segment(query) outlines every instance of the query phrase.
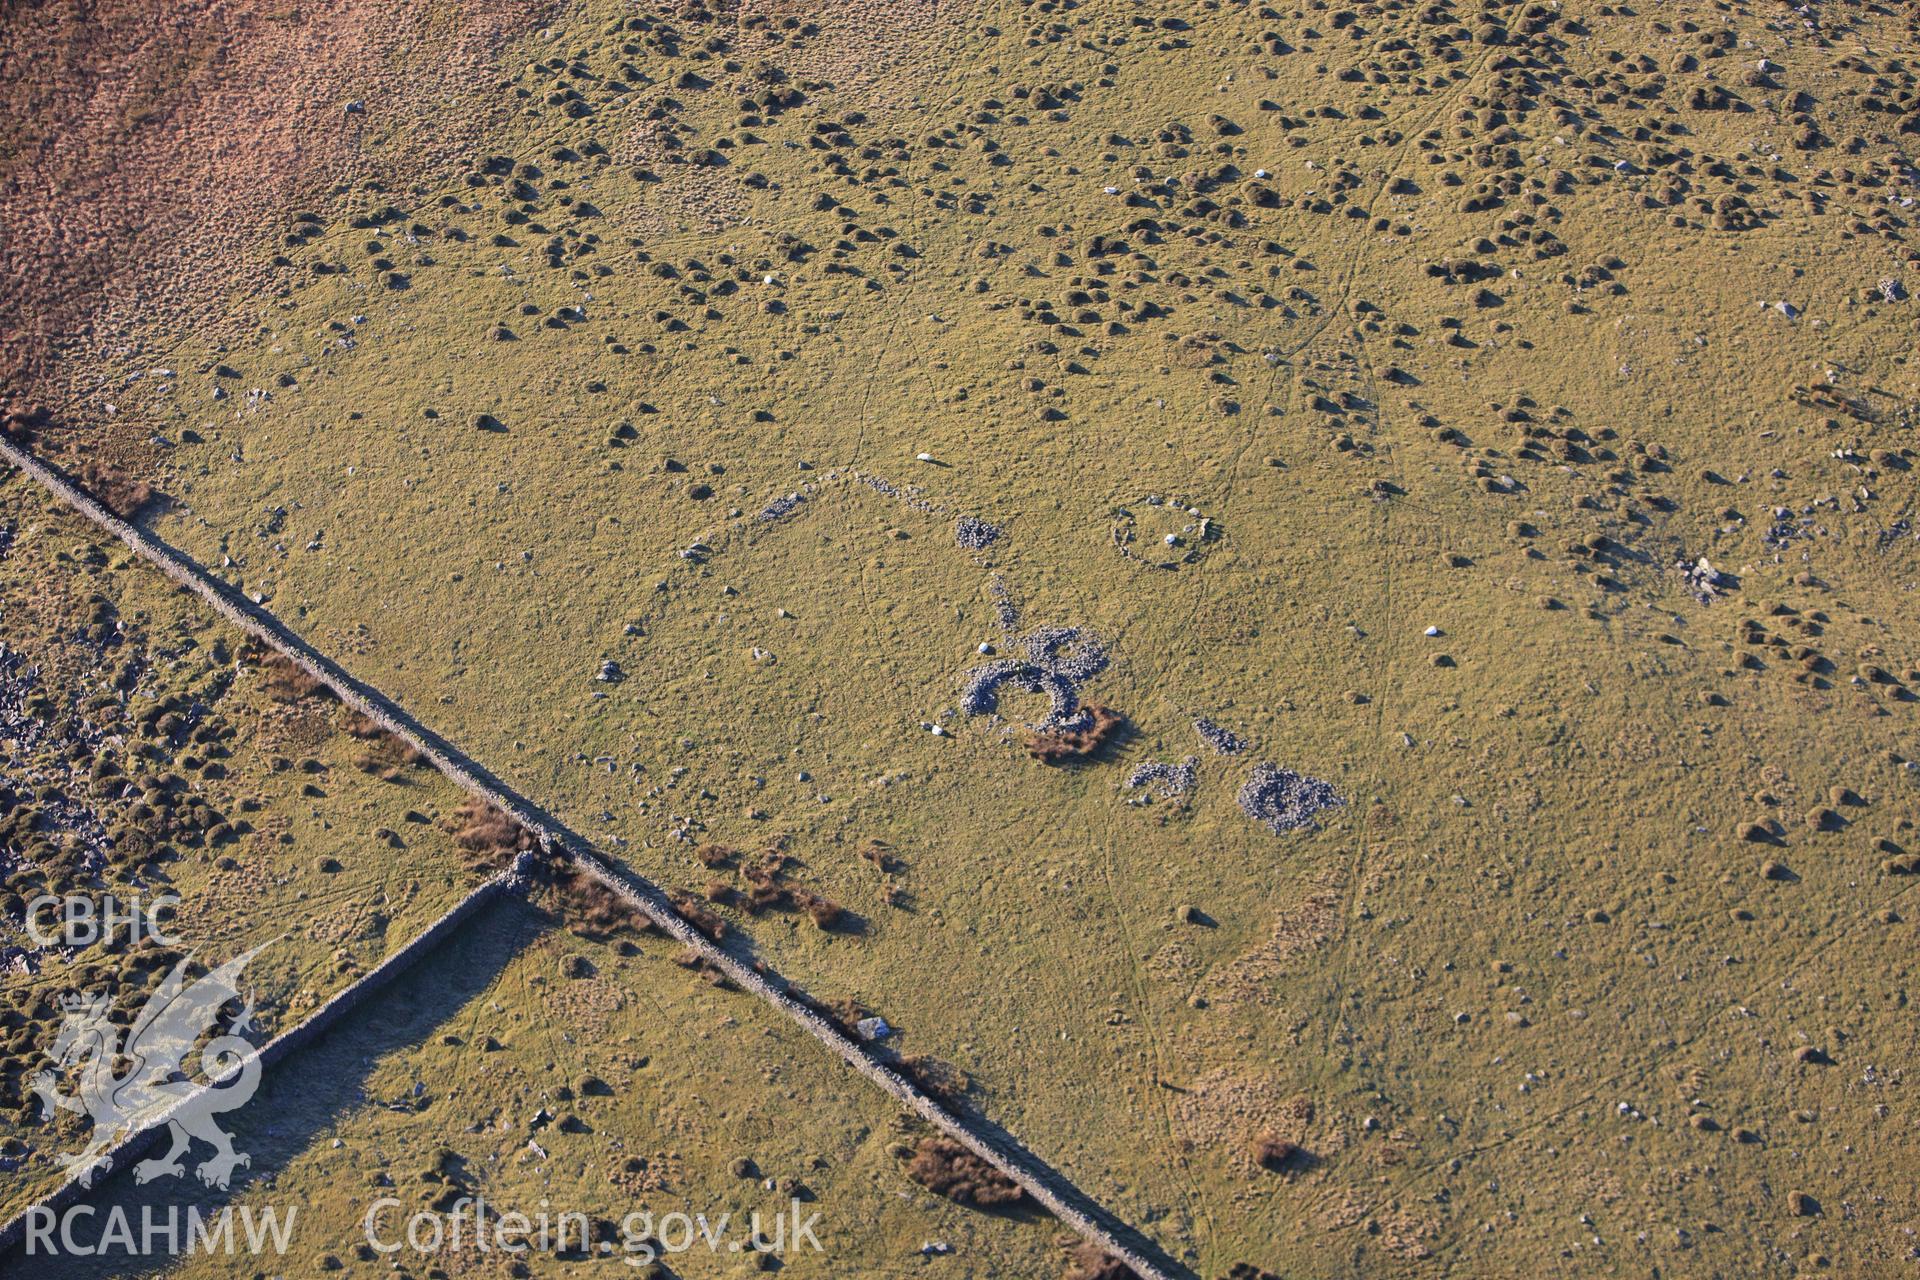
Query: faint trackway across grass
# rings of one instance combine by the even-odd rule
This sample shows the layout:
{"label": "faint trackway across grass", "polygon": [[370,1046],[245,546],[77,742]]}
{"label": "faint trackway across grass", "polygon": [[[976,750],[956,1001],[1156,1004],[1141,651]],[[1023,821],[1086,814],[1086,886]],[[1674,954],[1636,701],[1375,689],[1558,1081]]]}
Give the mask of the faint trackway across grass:
{"label": "faint trackway across grass", "polygon": [[1115,1217],[976,1108],[950,1111],[804,1001],[784,978],[708,938],[680,915],[663,890],[621,863],[609,860],[543,808],[514,791],[459,748],[419,722],[387,695],[355,678],[278,618],[208,572],[200,563],[152,533],[114,515],[65,475],[12,440],[0,435],[0,457],[20,469],[92,523],[116,537],[178,585],[200,597],[218,616],[290,659],[329,688],[345,704],[406,741],[447,778],[525,826],[547,850],[564,857],[750,993],[774,1007],[897,1102],[1010,1177],[1056,1218],[1147,1280],[1192,1280],[1192,1272],[1169,1256],[1145,1234]]}

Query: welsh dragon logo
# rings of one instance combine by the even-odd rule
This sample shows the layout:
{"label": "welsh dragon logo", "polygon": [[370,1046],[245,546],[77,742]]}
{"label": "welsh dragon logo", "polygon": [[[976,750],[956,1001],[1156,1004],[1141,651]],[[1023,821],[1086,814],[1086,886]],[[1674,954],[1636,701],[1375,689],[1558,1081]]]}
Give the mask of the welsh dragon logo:
{"label": "welsh dragon logo", "polygon": [[[63,1095],[52,1070],[40,1070],[31,1083],[50,1121],[60,1109],[90,1116],[95,1129],[86,1148],[63,1158],[69,1174],[89,1186],[114,1142],[129,1134],[164,1122],[170,1133],[170,1149],[133,1167],[138,1183],[185,1172],[181,1160],[197,1137],[216,1151],[195,1170],[199,1180],[210,1186],[227,1189],[234,1168],[251,1163],[214,1120],[215,1115],[245,1105],[257,1089],[260,1067],[253,1045],[239,1034],[250,1029],[254,1008],[250,995],[224,1031],[200,1045],[203,1034],[217,1030],[222,1006],[242,998],[237,986],[240,973],[261,948],[255,948],[190,983],[185,976],[191,954],[178,962],[140,1011],[122,1044],[119,1029],[109,1020],[110,1002],[104,991],[62,997],[64,1019],[48,1057],[61,1070],[76,1069],[77,1092]],[[191,1053],[203,1080],[192,1079],[185,1067]]]}

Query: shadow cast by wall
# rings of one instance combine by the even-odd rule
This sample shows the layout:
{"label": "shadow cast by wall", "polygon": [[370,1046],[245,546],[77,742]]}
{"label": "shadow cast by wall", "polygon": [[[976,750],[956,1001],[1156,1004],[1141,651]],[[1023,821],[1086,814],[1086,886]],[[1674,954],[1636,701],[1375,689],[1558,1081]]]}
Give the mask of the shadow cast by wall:
{"label": "shadow cast by wall", "polygon": [[[192,1171],[210,1149],[197,1143],[183,1158],[187,1173],[138,1186],[130,1169],[109,1177],[79,1201],[72,1242],[89,1248],[105,1242],[107,1227],[120,1215],[130,1227],[133,1250],[142,1248],[142,1221],[180,1222],[176,1248],[185,1253],[189,1211],[212,1223],[230,1205],[236,1248],[245,1249],[244,1209],[278,1208],[283,1223],[287,1209],[296,1209],[284,1258],[268,1248],[256,1261],[265,1274],[298,1273],[311,1269],[316,1249],[337,1244],[302,1239],[297,1200],[275,1196],[271,1186],[318,1138],[354,1112],[369,1107],[431,1105],[431,1092],[401,1100],[369,1096],[369,1078],[383,1056],[422,1044],[493,983],[513,957],[552,925],[522,898],[506,896],[495,899],[413,967],[294,1055],[264,1070],[257,1094],[244,1106],[221,1117],[236,1150],[250,1157],[225,1190],[202,1186]],[[0,1276],[32,1276],[36,1280],[95,1280],[163,1274],[184,1260],[170,1249],[164,1231],[151,1238],[160,1253],[131,1254],[115,1240],[101,1256],[81,1257],[66,1252],[57,1225],[51,1237],[56,1252],[34,1247],[34,1237],[0,1257]]]}

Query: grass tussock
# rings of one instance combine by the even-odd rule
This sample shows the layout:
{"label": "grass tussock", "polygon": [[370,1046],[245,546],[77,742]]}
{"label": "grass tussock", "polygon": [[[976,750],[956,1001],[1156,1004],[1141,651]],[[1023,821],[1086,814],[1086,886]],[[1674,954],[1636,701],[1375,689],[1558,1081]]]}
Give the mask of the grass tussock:
{"label": "grass tussock", "polygon": [[857,1024],[863,1019],[874,1015],[874,1011],[853,997],[843,997],[830,1001],[820,1001],[797,987],[791,989],[791,993],[802,1003],[834,1024],[848,1039],[859,1040]]}
{"label": "grass tussock", "polygon": [[841,926],[846,921],[846,913],[839,904],[824,896],[800,889],[795,895],[796,902],[806,913],[815,926],[824,931],[831,931]]}
{"label": "grass tussock", "polygon": [[869,840],[860,852],[860,857],[871,864],[883,875],[891,875],[901,870],[905,864],[889,843],[877,838]]}
{"label": "grass tussock", "polygon": [[747,891],[742,900],[742,904],[749,914],[756,915],[766,910],[785,909],[793,906],[792,890],[780,885],[755,885]]}
{"label": "grass tussock", "polygon": [[[757,860],[738,867],[739,874],[748,883],[745,892],[724,892],[722,881],[709,884],[706,901],[732,905],[754,916],[770,910],[803,912],[820,930],[829,932],[858,926],[858,920],[837,902],[819,893],[785,882],[791,858],[776,845],[765,849]],[[734,867],[738,856],[736,851],[719,846],[704,846],[697,854],[710,867]]]}
{"label": "grass tussock", "polygon": [[376,740],[388,732],[378,722],[358,711],[348,710],[341,719],[340,726],[349,736],[362,741]]}
{"label": "grass tussock", "polygon": [[714,843],[700,845],[696,852],[696,856],[703,866],[711,870],[717,870],[734,866],[739,852],[727,846]]}
{"label": "grass tussock", "polygon": [[1296,1161],[1300,1154],[1300,1149],[1296,1144],[1271,1132],[1263,1132],[1254,1139],[1252,1151],[1257,1165],[1274,1172],[1282,1172]]}

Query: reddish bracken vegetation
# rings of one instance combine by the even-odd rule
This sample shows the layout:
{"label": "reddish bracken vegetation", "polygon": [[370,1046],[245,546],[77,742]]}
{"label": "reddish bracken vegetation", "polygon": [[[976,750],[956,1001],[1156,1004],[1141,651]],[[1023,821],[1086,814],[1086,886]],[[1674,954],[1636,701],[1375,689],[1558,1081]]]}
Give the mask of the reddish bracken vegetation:
{"label": "reddish bracken vegetation", "polygon": [[[738,906],[753,916],[767,910],[796,910],[805,912],[818,928],[829,931],[847,926],[852,919],[840,904],[821,894],[785,882],[789,856],[776,846],[765,850],[757,860],[739,869],[749,886],[745,893],[734,893],[721,897],[714,896],[715,886],[709,886],[708,900]],[[710,866],[730,866],[736,856],[734,851],[718,846],[704,846],[699,855]],[[707,862],[708,850],[719,850],[714,862]]]}
{"label": "reddish bracken vegetation", "polygon": [[1124,1263],[1090,1243],[1081,1243],[1070,1250],[1063,1280],[1139,1280],[1137,1273]]}
{"label": "reddish bracken vegetation", "polygon": [[531,832],[502,810],[470,796],[454,814],[456,844],[473,856],[469,860],[470,865],[480,868],[499,870],[510,864],[518,853],[533,850],[537,844]]}
{"label": "reddish bracken vegetation", "polygon": [[687,948],[673,957],[673,962],[681,967],[700,974],[710,985],[723,990],[733,990],[733,983],[725,972],[694,948]]}
{"label": "reddish bracken vegetation", "polygon": [[639,933],[653,930],[653,924],[640,909],[598,879],[580,870],[571,860],[560,858],[554,860],[549,874],[564,904],[569,926],[576,933],[598,939],[624,931]]}
{"label": "reddish bracken vegetation", "polygon": [[728,927],[726,921],[706,907],[699,896],[686,889],[668,889],[668,895],[677,913],[709,940],[717,944],[725,939]]}
{"label": "reddish bracken vegetation", "polygon": [[292,704],[310,697],[332,697],[332,690],[306,669],[285,655],[276,651],[268,654],[260,661],[264,690],[278,702]]}
{"label": "reddish bracken vegetation", "polygon": [[920,1185],[958,1203],[980,1208],[1008,1207],[1021,1202],[1025,1196],[1023,1189],[996,1168],[954,1140],[941,1136],[929,1136],[919,1141],[906,1167],[907,1176]]}
{"label": "reddish bracken vegetation", "polygon": [[950,1112],[955,1111],[971,1088],[972,1080],[964,1071],[950,1064],[927,1055],[905,1056],[894,1062],[895,1068],[912,1083],[940,1103]]}
{"label": "reddish bracken vegetation", "polygon": [[368,717],[356,711],[348,711],[341,726],[349,736],[368,744],[354,759],[355,767],[389,781],[399,781],[406,769],[425,763],[426,757],[409,743]]}
{"label": "reddish bracken vegetation", "polygon": [[791,992],[801,1003],[830,1020],[850,1039],[858,1039],[857,1022],[872,1015],[874,1011],[852,997],[844,997],[828,1002],[817,1000],[799,988],[793,988]]}
{"label": "reddish bracken vegetation", "polygon": [[1029,739],[1028,750],[1033,757],[1046,763],[1059,763],[1089,757],[1112,737],[1126,721],[1123,714],[1103,706],[1088,704],[1084,707],[1088,722],[1080,728],[1037,732]]}
{"label": "reddish bracken vegetation", "polygon": [[102,460],[90,459],[81,465],[79,475],[84,488],[113,514],[123,519],[131,519],[155,497],[155,492],[149,484],[132,476],[114,464]]}

